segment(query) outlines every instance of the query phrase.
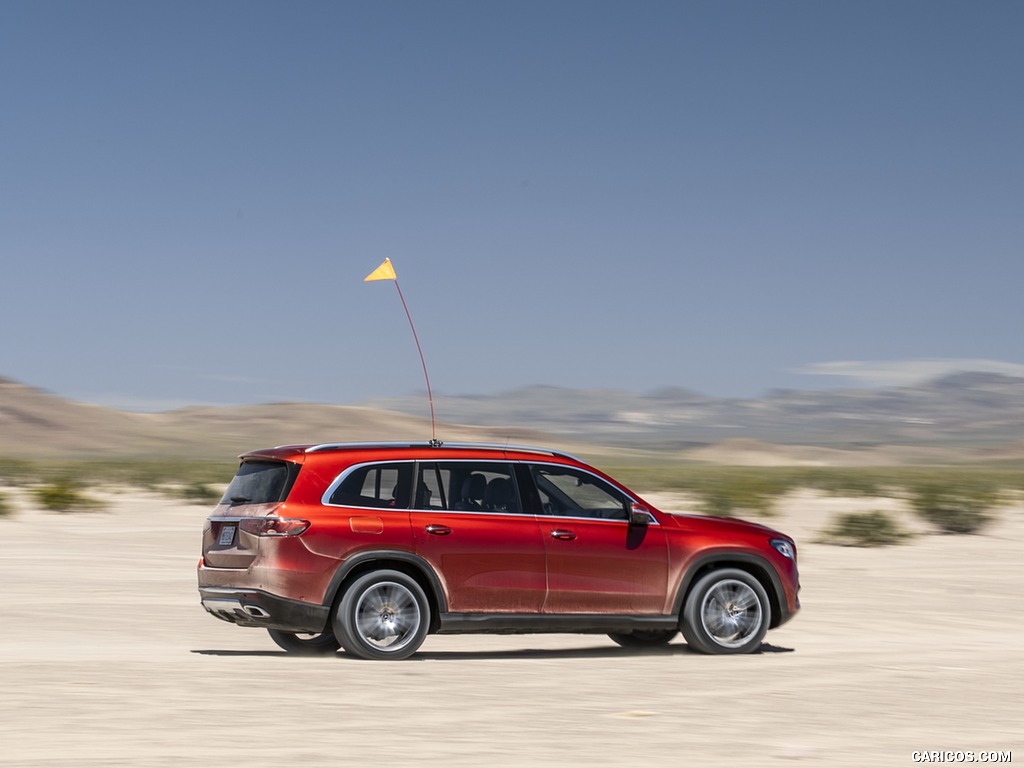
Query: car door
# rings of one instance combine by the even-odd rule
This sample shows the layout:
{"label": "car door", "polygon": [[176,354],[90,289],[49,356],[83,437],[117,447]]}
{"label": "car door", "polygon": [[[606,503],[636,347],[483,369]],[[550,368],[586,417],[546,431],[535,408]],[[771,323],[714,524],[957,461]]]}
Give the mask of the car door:
{"label": "car door", "polygon": [[535,614],[541,612],[546,590],[544,546],[536,517],[523,512],[510,464],[506,462],[466,461],[421,462],[417,469],[416,493],[411,514],[415,550],[432,565],[442,582],[450,613],[502,613]]}
{"label": "car door", "polygon": [[667,612],[668,565],[665,532],[653,517],[648,525],[629,524],[628,517],[632,500],[602,478],[580,469],[554,464],[530,464],[530,473],[540,506],[538,521],[546,552],[548,588],[542,612],[552,614],[654,615]]}

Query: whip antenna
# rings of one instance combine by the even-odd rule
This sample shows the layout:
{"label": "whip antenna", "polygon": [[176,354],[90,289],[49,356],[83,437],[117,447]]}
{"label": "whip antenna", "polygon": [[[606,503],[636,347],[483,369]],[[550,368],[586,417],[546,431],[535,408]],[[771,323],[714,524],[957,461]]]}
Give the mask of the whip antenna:
{"label": "whip antenna", "polygon": [[365,278],[364,282],[383,280],[389,280],[394,282],[396,288],[410,326],[419,355],[426,384],[431,418],[431,444],[440,446],[440,442],[436,439],[436,430],[434,408],[430,383],[424,356],[412,318],[397,279],[397,275],[388,257],[382,264]]}

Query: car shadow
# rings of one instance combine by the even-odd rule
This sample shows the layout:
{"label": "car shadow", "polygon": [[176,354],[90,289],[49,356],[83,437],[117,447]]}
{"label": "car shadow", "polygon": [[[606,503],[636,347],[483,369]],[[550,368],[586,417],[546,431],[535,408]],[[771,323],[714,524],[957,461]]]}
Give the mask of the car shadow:
{"label": "car shadow", "polygon": [[600,659],[645,656],[665,656],[684,655],[694,653],[686,644],[676,644],[653,648],[626,648],[611,646],[576,648],[544,649],[529,648],[500,651],[421,651],[410,658],[428,661],[491,660],[543,659]]}
{"label": "car shadow", "polygon": [[755,653],[757,654],[774,653],[792,653],[796,649],[779,646],[775,646],[768,643],[763,643]]}
{"label": "car shadow", "polygon": [[[503,660],[526,659],[598,659],[649,656],[664,656],[703,655],[683,643],[675,643],[651,648],[629,648],[609,646],[578,648],[544,649],[519,649],[504,651],[421,651],[412,656],[411,660],[455,661],[460,660]],[[795,649],[775,646],[766,643],[761,645],[755,654],[794,652]]]}
{"label": "car shadow", "polygon": [[[488,660],[516,660],[603,659],[628,657],[701,655],[685,644],[676,643],[653,648],[594,647],[549,649],[520,649],[497,651],[419,651],[405,661],[449,661]],[[192,649],[190,653],[207,656],[240,657],[291,657],[295,655],[282,650],[244,650]],[[779,653],[792,653],[795,649],[763,643],[754,654]],[[349,661],[362,661],[339,651],[334,656]]]}
{"label": "car shadow", "polygon": [[191,649],[189,653],[207,656],[240,657],[285,657],[291,655],[287,652],[282,650],[232,650],[210,649]]}
{"label": "car shadow", "polygon": [[[683,655],[693,653],[686,645],[671,645],[652,649],[630,649],[618,647],[567,648],[557,649],[520,649],[501,651],[419,651],[405,661],[507,660],[518,659],[595,659],[637,656],[662,656]],[[207,656],[236,657],[291,657],[296,655],[282,650],[242,650],[192,649],[190,653]],[[339,650],[335,655],[346,660],[361,661]],[[305,658],[317,657],[315,653]]]}

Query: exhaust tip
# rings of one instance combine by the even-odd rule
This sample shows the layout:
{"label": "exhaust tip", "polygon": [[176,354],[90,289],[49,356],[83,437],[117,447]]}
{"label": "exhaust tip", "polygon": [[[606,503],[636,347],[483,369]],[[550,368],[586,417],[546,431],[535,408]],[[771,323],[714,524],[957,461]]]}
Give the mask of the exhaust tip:
{"label": "exhaust tip", "polygon": [[255,618],[262,619],[270,618],[270,615],[267,611],[260,607],[255,605],[246,605],[241,609],[248,615]]}

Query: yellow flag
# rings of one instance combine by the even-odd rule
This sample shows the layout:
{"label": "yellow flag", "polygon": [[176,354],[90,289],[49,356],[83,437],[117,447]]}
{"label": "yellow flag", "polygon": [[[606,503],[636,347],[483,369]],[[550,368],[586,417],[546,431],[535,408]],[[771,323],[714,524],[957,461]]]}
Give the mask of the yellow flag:
{"label": "yellow flag", "polygon": [[397,280],[397,277],[389,258],[386,258],[382,264],[365,278],[364,282],[383,280]]}

